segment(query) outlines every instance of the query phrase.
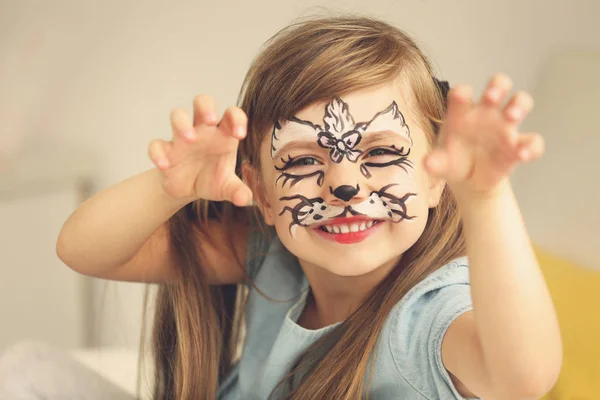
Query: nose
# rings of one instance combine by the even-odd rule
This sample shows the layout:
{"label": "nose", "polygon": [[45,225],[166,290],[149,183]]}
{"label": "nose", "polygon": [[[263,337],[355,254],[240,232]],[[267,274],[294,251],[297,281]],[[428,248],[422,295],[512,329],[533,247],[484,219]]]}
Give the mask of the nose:
{"label": "nose", "polygon": [[348,185],[343,185],[339,186],[334,190],[330,185],[330,192],[336,197],[346,202],[353,198],[360,190],[358,183],[356,187]]}

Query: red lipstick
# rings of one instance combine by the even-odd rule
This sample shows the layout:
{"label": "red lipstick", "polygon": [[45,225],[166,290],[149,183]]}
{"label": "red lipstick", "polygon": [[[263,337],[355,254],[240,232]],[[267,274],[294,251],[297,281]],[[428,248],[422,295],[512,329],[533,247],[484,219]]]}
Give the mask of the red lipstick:
{"label": "red lipstick", "polygon": [[[370,219],[364,216],[354,216],[356,217],[337,218],[328,220],[328,221],[313,228],[315,232],[325,239],[334,241],[341,244],[351,244],[361,242],[376,232],[379,228],[383,221]],[[324,226],[333,226],[359,224],[370,222],[372,221],[376,222],[370,227],[364,230],[360,230],[355,232],[335,233],[328,232]]]}

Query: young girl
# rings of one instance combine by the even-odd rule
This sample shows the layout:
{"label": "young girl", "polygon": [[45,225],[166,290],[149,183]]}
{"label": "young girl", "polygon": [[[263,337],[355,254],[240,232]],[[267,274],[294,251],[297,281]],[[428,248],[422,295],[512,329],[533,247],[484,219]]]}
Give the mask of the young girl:
{"label": "young girl", "polygon": [[[110,279],[160,283],[153,341],[156,371],[154,397],[160,399],[355,399],[367,396],[372,399],[536,399],[552,388],[561,367],[561,340],[553,305],[527,236],[508,178],[517,164],[538,158],[543,152],[542,138],[536,133],[520,134],[517,129],[533,105],[530,96],[521,91],[508,98],[512,83],[505,75],[494,75],[480,100],[473,102],[469,87],[456,85],[448,94],[447,84],[436,79],[426,58],[409,36],[382,21],[357,17],[311,19],[291,26],[274,36],[250,68],[241,92],[240,108],[230,106],[220,119],[212,97],[197,96],[192,117],[184,109],[172,112],[172,141],[154,140],[148,150],[157,168],[110,187],[87,201],[67,220],[58,240],[58,254],[67,265],[84,274]],[[246,329],[241,357],[235,357],[243,319]]]}

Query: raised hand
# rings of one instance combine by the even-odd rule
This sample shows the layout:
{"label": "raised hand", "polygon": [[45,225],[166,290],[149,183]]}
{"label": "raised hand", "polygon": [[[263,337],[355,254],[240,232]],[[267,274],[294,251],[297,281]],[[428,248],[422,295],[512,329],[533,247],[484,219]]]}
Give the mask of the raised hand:
{"label": "raised hand", "polygon": [[537,159],[542,155],[544,148],[543,138],[537,133],[518,133],[518,126],[530,111],[533,105],[532,97],[525,92],[518,92],[503,106],[504,99],[512,87],[512,82],[506,75],[498,74],[492,78],[478,104],[473,104],[471,88],[460,84],[451,89],[448,95],[448,109],[439,136],[437,146],[424,158],[425,166],[430,174],[446,180],[455,194],[460,197],[488,196],[503,182],[507,181],[508,177],[518,163]]}
{"label": "raised hand", "polygon": [[150,142],[148,150],[150,158],[163,175],[163,187],[168,194],[176,198],[203,199],[218,201],[230,201],[239,207],[250,204],[252,197],[252,192],[235,173],[236,158],[239,141],[245,138],[247,130],[247,117],[239,107],[229,107],[219,123],[214,100],[208,96],[197,96],[194,100],[193,123],[186,110],[176,108],[171,114],[171,122],[173,134],[171,141],[156,139]]}

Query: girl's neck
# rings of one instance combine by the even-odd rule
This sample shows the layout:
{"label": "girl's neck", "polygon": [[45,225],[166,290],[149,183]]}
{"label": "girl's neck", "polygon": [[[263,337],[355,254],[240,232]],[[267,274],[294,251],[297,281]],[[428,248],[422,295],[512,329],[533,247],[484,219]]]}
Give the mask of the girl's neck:
{"label": "girl's neck", "polygon": [[392,270],[399,260],[392,260],[387,263],[366,274],[358,276],[340,276],[315,265],[309,265],[301,261],[300,263],[309,283],[310,287],[305,306],[297,322],[301,326],[307,329],[316,330],[345,320],[359,307],[371,290],[381,282]]}

